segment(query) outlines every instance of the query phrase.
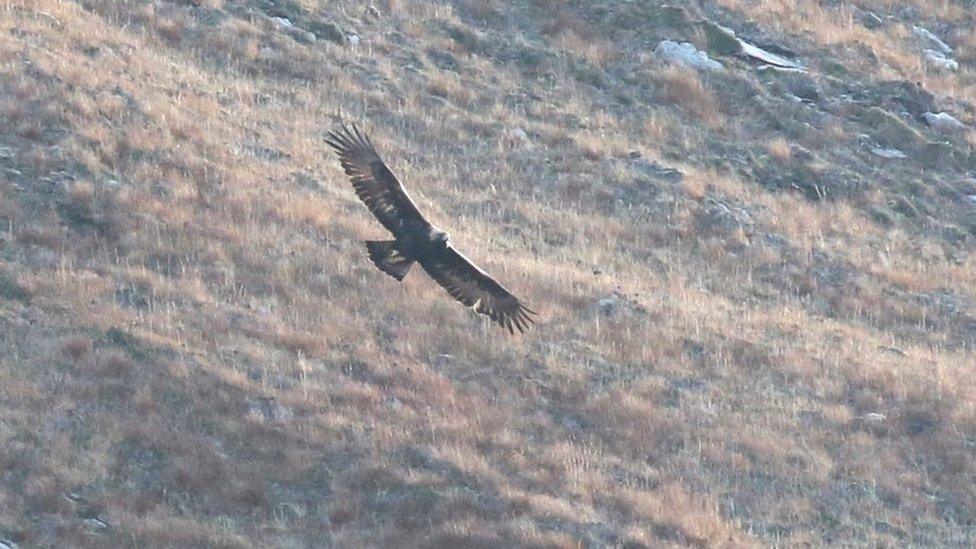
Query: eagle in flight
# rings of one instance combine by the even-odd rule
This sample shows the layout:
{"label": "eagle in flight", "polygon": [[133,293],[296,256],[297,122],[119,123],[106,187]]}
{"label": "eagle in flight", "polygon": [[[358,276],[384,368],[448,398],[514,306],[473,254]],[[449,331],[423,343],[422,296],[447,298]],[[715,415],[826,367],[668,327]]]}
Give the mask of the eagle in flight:
{"label": "eagle in flight", "polygon": [[354,125],[351,129],[342,124],[340,128],[329,133],[326,142],[337,151],[342,167],[351,180],[357,195],[386,229],[392,233],[394,240],[365,242],[369,257],[379,270],[401,281],[415,262],[420,264],[423,269],[456,300],[491,319],[512,333],[517,329],[521,334],[533,321],[531,315],[537,314],[486,273],[454,248],[448,235],[425,219],[400,182],[381,159],[367,136]]}

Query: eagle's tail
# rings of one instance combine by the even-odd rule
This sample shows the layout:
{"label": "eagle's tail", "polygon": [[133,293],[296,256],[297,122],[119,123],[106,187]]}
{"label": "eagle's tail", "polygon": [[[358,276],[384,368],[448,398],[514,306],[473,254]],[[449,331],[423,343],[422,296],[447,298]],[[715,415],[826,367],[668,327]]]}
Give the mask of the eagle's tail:
{"label": "eagle's tail", "polygon": [[365,243],[371,260],[380,270],[401,281],[412,266],[414,261],[404,256],[397,247],[397,241],[366,241]]}

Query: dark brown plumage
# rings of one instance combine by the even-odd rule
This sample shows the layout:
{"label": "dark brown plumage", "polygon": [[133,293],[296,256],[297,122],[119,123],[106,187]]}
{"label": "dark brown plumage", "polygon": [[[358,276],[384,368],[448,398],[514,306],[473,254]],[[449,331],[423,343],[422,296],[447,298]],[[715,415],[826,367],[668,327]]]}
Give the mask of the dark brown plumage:
{"label": "dark brown plumage", "polygon": [[536,314],[505,288],[454,248],[447,234],[434,226],[424,218],[402,185],[380,158],[368,137],[354,125],[350,128],[343,125],[338,129],[329,133],[325,141],[338,152],[341,165],[351,180],[357,195],[386,229],[392,233],[395,239],[390,241],[367,241],[366,246],[371,260],[380,270],[399,280],[403,279],[414,262],[420,263],[423,269],[456,300],[493,320],[512,333],[516,330],[523,333],[533,321],[531,315]]}

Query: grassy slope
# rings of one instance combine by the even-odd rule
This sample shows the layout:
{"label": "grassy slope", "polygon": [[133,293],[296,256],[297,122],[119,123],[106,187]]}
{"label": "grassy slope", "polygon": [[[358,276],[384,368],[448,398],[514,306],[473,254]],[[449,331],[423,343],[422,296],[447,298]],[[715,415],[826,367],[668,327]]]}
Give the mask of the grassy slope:
{"label": "grassy slope", "polygon": [[[840,543],[973,543],[976,502],[974,346],[976,342],[976,215],[963,196],[975,194],[972,133],[943,137],[924,126],[896,88],[918,82],[945,109],[973,125],[976,76],[975,16],[959,2],[864,2],[889,20],[880,30],[864,29],[850,6],[824,7],[811,0],[704,3],[683,13],[642,2],[458,0],[452,4],[389,0],[372,13],[360,2],[12,0],[0,7],[0,537],[30,546],[213,545],[533,544],[550,545]],[[383,153],[426,211],[469,254],[544,313],[537,328],[523,338],[507,338],[452,302],[431,281],[415,273],[399,286],[367,264],[360,240],[382,236],[320,140],[342,114],[366,122]],[[758,72],[746,62],[726,57],[729,74],[705,76],[660,65],[649,52],[663,37],[707,43],[697,19],[706,16],[801,54],[814,70],[811,77]],[[956,46],[959,73],[929,73],[910,31],[912,22],[937,30]],[[326,20],[363,37],[359,45],[298,41],[266,16],[282,16],[323,36]],[[872,155],[866,142],[903,147],[911,158],[887,162]],[[617,312],[605,317],[594,305],[617,289]],[[652,161],[682,170],[682,180],[655,175]],[[792,102],[787,94],[812,96],[817,104]]]}

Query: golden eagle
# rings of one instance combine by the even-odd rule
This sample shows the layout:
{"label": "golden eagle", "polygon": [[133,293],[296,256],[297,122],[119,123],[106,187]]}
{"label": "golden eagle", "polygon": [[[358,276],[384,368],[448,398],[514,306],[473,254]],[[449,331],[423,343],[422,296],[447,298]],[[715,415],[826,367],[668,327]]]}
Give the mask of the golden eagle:
{"label": "golden eagle", "polygon": [[386,229],[394,235],[394,241],[365,241],[370,259],[381,271],[401,281],[415,262],[420,263],[423,269],[456,300],[493,320],[513,333],[515,329],[522,333],[533,321],[530,315],[537,314],[454,248],[447,234],[434,226],[424,218],[402,185],[381,159],[367,136],[354,125],[350,129],[342,124],[340,128],[329,133],[326,142],[338,152],[341,165],[351,180],[357,195]]}

